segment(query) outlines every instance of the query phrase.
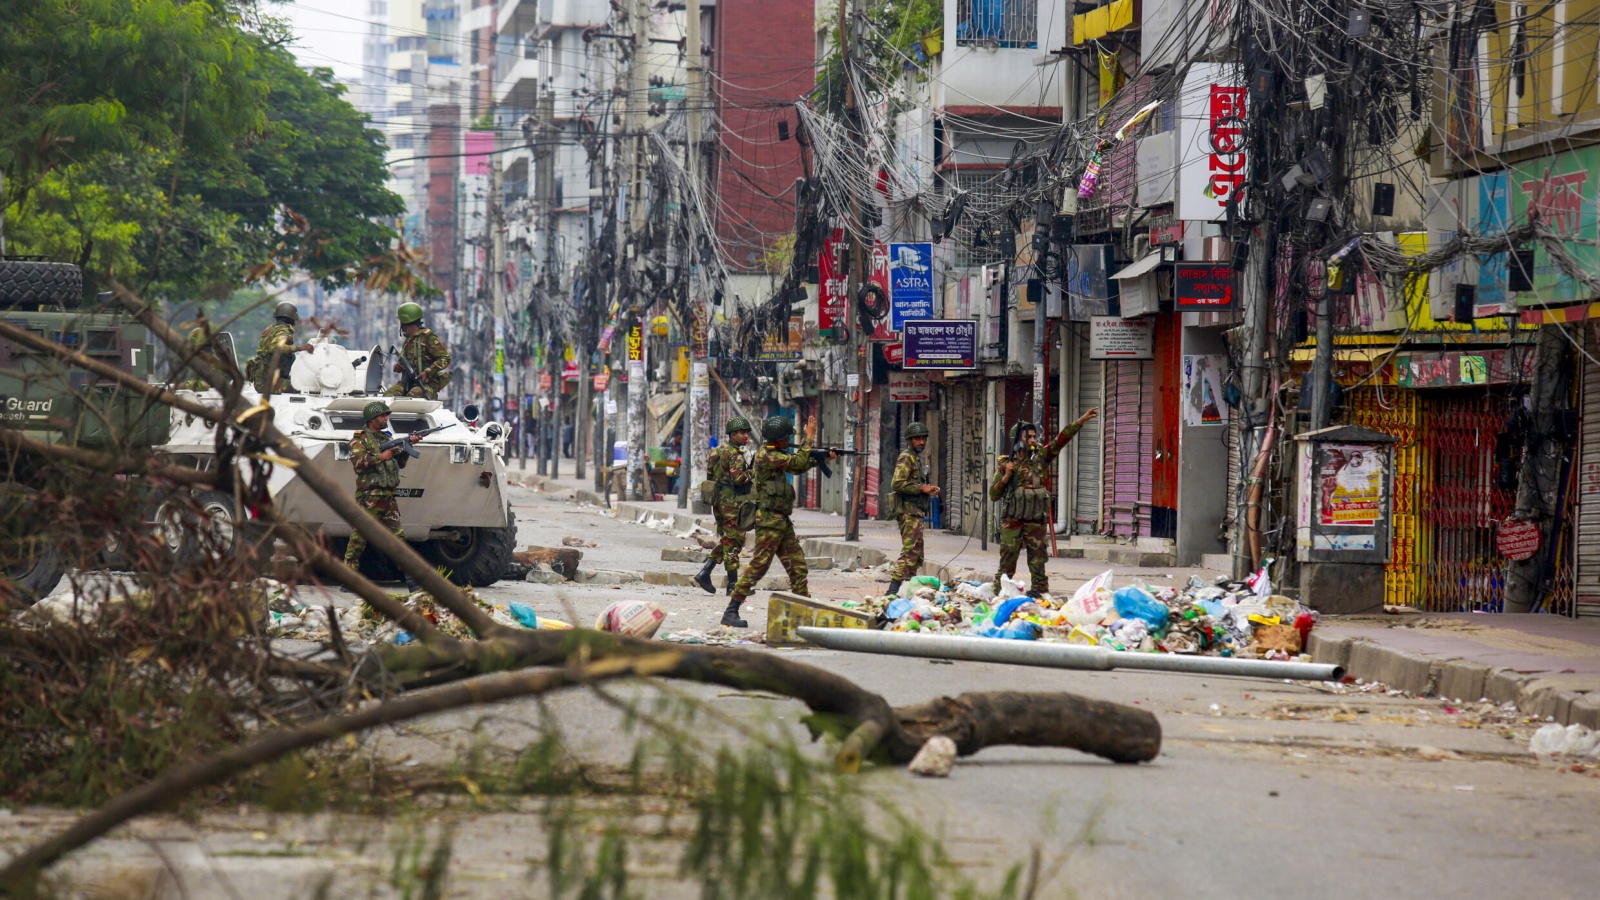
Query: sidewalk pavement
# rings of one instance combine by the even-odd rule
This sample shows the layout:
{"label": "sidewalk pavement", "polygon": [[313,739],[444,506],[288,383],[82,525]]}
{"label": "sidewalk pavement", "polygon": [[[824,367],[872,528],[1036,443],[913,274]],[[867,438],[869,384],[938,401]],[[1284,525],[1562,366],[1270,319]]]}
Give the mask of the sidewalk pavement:
{"label": "sidewalk pavement", "polygon": [[[1306,648],[1315,661],[1343,664],[1349,676],[1415,694],[1471,702],[1485,698],[1498,703],[1512,703],[1527,715],[1600,729],[1600,622],[1537,614],[1422,614],[1323,617]],[[894,561],[901,548],[894,522],[861,520],[859,542],[844,541],[845,518],[812,510],[797,510],[793,518],[806,555],[832,557],[837,565],[875,566]],[[998,564],[998,545],[990,541],[986,549],[980,539],[930,530],[925,535],[926,559],[922,572],[948,580],[991,580]],[[1145,567],[1118,565],[1101,560],[1057,558],[1046,564],[1054,593],[1068,593],[1085,580],[1110,568],[1119,583],[1135,580],[1182,587],[1192,574],[1211,582],[1225,573],[1200,567]],[[674,530],[687,531],[695,521],[714,531],[713,518],[678,509],[675,497],[660,501],[611,503],[620,518],[636,520],[672,518]],[[604,506],[590,482],[569,478],[552,479],[512,469],[511,478],[544,493]],[[1026,578],[1025,560],[1017,567]]]}

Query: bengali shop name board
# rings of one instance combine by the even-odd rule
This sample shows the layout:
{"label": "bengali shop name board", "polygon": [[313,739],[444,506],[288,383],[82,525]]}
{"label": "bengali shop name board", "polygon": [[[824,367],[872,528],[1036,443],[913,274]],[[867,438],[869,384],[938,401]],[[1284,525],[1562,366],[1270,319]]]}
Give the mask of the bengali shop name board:
{"label": "bengali shop name board", "polygon": [[903,331],[904,358],[902,363],[903,369],[942,370],[975,369],[977,357],[977,322],[972,320],[948,320],[924,319],[904,322]]}
{"label": "bengali shop name board", "polygon": [[1090,358],[1102,360],[1130,359],[1134,360],[1153,359],[1155,319],[1151,318],[1126,319],[1110,316],[1098,316],[1090,318]]}
{"label": "bengali shop name board", "polygon": [[1186,264],[1179,263],[1175,268],[1175,281],[1176,307],[1181,310],[1218,310],[1233,309],[1236,301],[1236,271],[1230,263]]}

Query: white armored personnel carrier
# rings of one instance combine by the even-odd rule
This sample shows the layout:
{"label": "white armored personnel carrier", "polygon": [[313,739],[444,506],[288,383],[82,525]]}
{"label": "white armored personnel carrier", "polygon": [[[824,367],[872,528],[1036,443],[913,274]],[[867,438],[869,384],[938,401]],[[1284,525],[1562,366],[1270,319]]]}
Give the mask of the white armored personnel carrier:
{"label": "white armored personnel carrier", "polygon": [[[509,509],[503,456],[510,429],[500,423],[476,424],[477,408],[468,406],[459,416],[436,400],[385,397],[392,409],[388,427],[397,436],[428,428],[440,428],[414,445],[420,455],[403,468],[398,502],[405,537],[457,584],[482,586],[494,583],[508,572],[515,539],[515,522]],[[319,342],[310,353],[296,354],[288,392],[271,396],[275,425],[348,493],[354,495],[355,477],[349,458],[349,441],[362,426],[362,407],[380,393],[387,362],[381,349],[356,357],[334,342]],[[289,466],[274,466],[269,478],[269,493],[286,518],[326,537],[339,553],[352,528],[313,493]],[[179,463],[207,470],[216,464],[214,425],[174,409],[170,440],[160,449]],[[211,523],[213,545],[230,546],[251,516],[234,509],[232,497],[209,491],[199,499]],[[369,547],[360,567],[367,575],[387,581],[399,577],[391,562]],[[159,510],[155,517],[177,553],[183,553],[183,529],[170,527]],[[179,391],[202,403],[221,404],[214,391]],[[258,399],[253,389],[246,388],[246,398]]]}

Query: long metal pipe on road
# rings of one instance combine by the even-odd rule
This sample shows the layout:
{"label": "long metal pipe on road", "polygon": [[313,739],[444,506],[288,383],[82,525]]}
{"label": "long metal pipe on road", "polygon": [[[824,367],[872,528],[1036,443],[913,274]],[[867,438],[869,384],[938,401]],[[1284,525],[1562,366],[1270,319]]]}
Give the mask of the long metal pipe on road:
{"label": "long metal pipe on road", "polygon": [[1180,673],[1277,679],[1341,681],[1345,668],[1336,665],[1161,653],[1140,653],[1060,643],[957,636],[938,636],[860,629],[801,626],[796,631],[801,638],[823,648],[854,652],[1084,670],[1132,669]]}

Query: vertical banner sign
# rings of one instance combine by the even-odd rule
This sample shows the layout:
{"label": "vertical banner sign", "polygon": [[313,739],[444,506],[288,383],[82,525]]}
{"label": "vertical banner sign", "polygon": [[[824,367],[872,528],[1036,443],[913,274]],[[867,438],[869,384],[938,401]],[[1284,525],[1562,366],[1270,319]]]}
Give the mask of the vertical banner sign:
{"label": "vertical banner sign", "polygon": [[848,264],[843,229],[835,229],[826,241],[819,255],[819,286],[818,329],[825,336],[841,336],[848,327]]}
{"label": "vertical banner sign", "polygon": [[890,314],[890,330],[901,331],[906,321],[934,318],[933,276],[931,243],[897,243],[889,245]]}
{"label": "vertical banner sign", "polygon": [[1244,185],[1247,172],[1244,127],[1247,111],[1247,89],[1240,81],[1239,65],[1223,63],[1197,63],[1192,65],[1184,81],[1177,119],[1178,167],[1176,218],[1180,220],[1218,221],[1225,217],[1227,204]]}
{"label": "vertical banner sign", "polygon": [[[866,280],[882,289],[885,296],[890,296],[890,262],[889,245],[882,243],[874,243],[871,253],[870,270]],[[890,342],[898,340],[895,330],[891,328],[889,316],[877,322],[869,338],[873,342]]]}
{"label": "vertical banner sign", "polygon": [[[880,405],[874,401],[868,409],[867,436],[865,449],[867,453],[863,502],[863,514],[868,517],[876,517],[879,513],[879,500],[881,473],[878,463],[880,454],[882,422]],[[848,430],[853,433],[853,428]]]}
{"label": "vertical banner sign", "polygon": [[629,362],[643,362],[643,357],[642,329],[636,325],[627,332],[627,358]]}

